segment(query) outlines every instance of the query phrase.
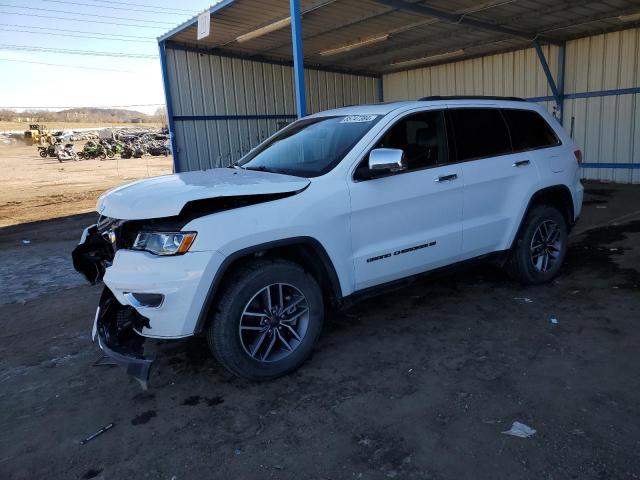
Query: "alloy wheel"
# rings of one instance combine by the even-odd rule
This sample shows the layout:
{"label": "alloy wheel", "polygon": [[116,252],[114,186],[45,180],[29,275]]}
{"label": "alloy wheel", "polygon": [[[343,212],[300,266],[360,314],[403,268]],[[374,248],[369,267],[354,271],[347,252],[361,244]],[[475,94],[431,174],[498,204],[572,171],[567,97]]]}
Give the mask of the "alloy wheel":
{"label": "alloy wheel", "polygon": [[240,318],[239,329],[240,340],[243,348],[248,355],[259,362],[271,362],[280,360],[287,357],[299,347],[306,334],[309,322],[309,308],[307,300],[303,293],[292,285],[284,283],[276,283],[267,286],[258,291],[247,303]]}
{"label": "alloy wheel", "polygon": [[532,237],[530,248],[530,258],[535,269],[539,272],[544,273],[551,270],[557,262],[560,256],[562,248],[561,228],[554,220],[545,220],[536,229]]}

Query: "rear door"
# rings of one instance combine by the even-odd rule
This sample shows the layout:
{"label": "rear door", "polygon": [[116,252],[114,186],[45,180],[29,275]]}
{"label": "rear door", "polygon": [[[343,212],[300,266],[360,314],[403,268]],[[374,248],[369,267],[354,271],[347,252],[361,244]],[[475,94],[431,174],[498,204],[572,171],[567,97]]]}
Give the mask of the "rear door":
{"label": "rear door", "polygon": [[527,203],[532,191],[540,180],[532,157],[525,152],[514,153],[508,126],[499,107],[486,107],[452,108],[448,110],[454,132],[457,158],[461,165],[464,181],[464,206],[462,259],[467,259],[508,248],[514,224],[519,218],[523,205]]}
{"label": "rear door", "polygon": [[443,110],[431,110],[408,114],[389,127],[371,148],[401,148],[405,153],[408,170],[376,177],[368,169],[368,154],[362,159],[349,182],[351,201],[351,227],[354,270],[357,290],[388,282],[455,262],[459,257],[462,244],[462,214],[463,188],[461,167],[451,163]]}

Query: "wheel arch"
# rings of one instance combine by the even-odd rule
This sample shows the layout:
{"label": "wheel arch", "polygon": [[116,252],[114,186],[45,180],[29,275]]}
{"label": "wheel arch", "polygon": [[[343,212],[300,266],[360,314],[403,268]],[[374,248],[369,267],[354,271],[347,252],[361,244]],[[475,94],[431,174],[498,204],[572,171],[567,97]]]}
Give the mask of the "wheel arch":
{"label": "wheel arch", "polygon": [[318,240],[312,237],[301,236],[272,241],[241,249],[227,256],[216,273],[209,288],[198,317],[194,333],[202,332],[206,324],[209,312],[218,297],[223,280],[231,274],[238,268],[256,258],[277,258],[291,261],[298,264],[313,276],[320,285],[324,298],[329,300],[329,304],[337,305],[342,296],[340,281],[334,266],[326,250]]}
{"label": "wheel arch", "polygon": [[560,184],[543,188],[533,193],[522,216],[516,233],[511,243],[511,249],[515,246],[525,225],[526,218],[531,210],[538,205],[547,205],[557,208],[561,213],[565,219],[568,229],[571,229],[575,221],[573,199],[570,189],[566,185]]}

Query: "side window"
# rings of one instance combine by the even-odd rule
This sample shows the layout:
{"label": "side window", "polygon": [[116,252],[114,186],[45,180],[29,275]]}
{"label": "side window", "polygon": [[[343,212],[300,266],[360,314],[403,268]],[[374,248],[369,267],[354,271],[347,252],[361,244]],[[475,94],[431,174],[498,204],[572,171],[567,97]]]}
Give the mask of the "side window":
{"label": "side window", "polygon": [[469,160],[512,153],[512,148],[508,128],[499,109],[491,108],[467,108],[448,110],[453,124],[458,161]]}
{"label": "side window", "polygon": [[[407,171],[416,170],[443,164],[449,162],[448,146],[443,111],[429,111],[408,116],[402,119],[389,128],[386,133],[382,136],[373,148],[391,148],[403,150],[407,163]],[[368,169],[368,154],[359,165],[354,176],[356,180],[372,178],[371,173]]]}
{"label": "side window", "polygon": [[508,124],[514,149],[516,151],[522,151],[559,145],[560,141],[553,130],[539,113],[528,110],[504,109],[502,112]]}

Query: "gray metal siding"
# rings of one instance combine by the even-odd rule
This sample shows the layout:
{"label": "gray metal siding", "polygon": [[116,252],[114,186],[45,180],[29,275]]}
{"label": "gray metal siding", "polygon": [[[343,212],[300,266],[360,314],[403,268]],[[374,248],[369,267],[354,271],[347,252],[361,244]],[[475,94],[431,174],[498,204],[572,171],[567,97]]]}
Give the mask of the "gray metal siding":
{"label": "gray metal siding", "polygon": [[[640,94],[627,94],[621,95],[565,100],[565,128],[570,129],[572,116],[574,120],[574,139],[579,146],[583,148],[584,161],[590,163],[633,163],[640,164]],[[566,71],[566,89],[567,93],[640,87],[640,30],[638,28],[580,39],[567,44]],[[585,168],[583,174],[585,178],[626,183],[640,183],[640,169]]]}
{"label": "gray metal siding", "polygon": [[[462,95],[466,94],[518,96],[526,98],[550,96],[551,93],[534,48],[385,75],[383,81],[385,101],[413,99],[428,95]],[[573,139],[582,150],[585,163],[629,163],[640,164],[640,93],[587,98],[565,99],[563,125],[568,132],[574,124]],[[565,94],[640,87],[640,29],[636,28],[566,42]],[[640,169],[616,168],[583,168],[583,178],[628,183],[640,183]],[[558,62],[558,48],[546,46],[543,50],[554,78],[557,78]],[[542,102],[552,112],[555,102]]]}
{"label": "gray metal siding", "polygon": [[[287,115],[295,116],[296,112],[292,67],[167,48],[167,69],[174,117],[210,116]],[[227,165],[235,161],[263,140],[277,131],[279,122],[289,122],[294,119],[183,119],[175,120],[175,133],[178,163],[177,171],[197,170]],[[363,76],[307,69],[305,73],[307,100],[307,111],[311,113],[351,104],[370,103],[377,101],[377,79]]]}

